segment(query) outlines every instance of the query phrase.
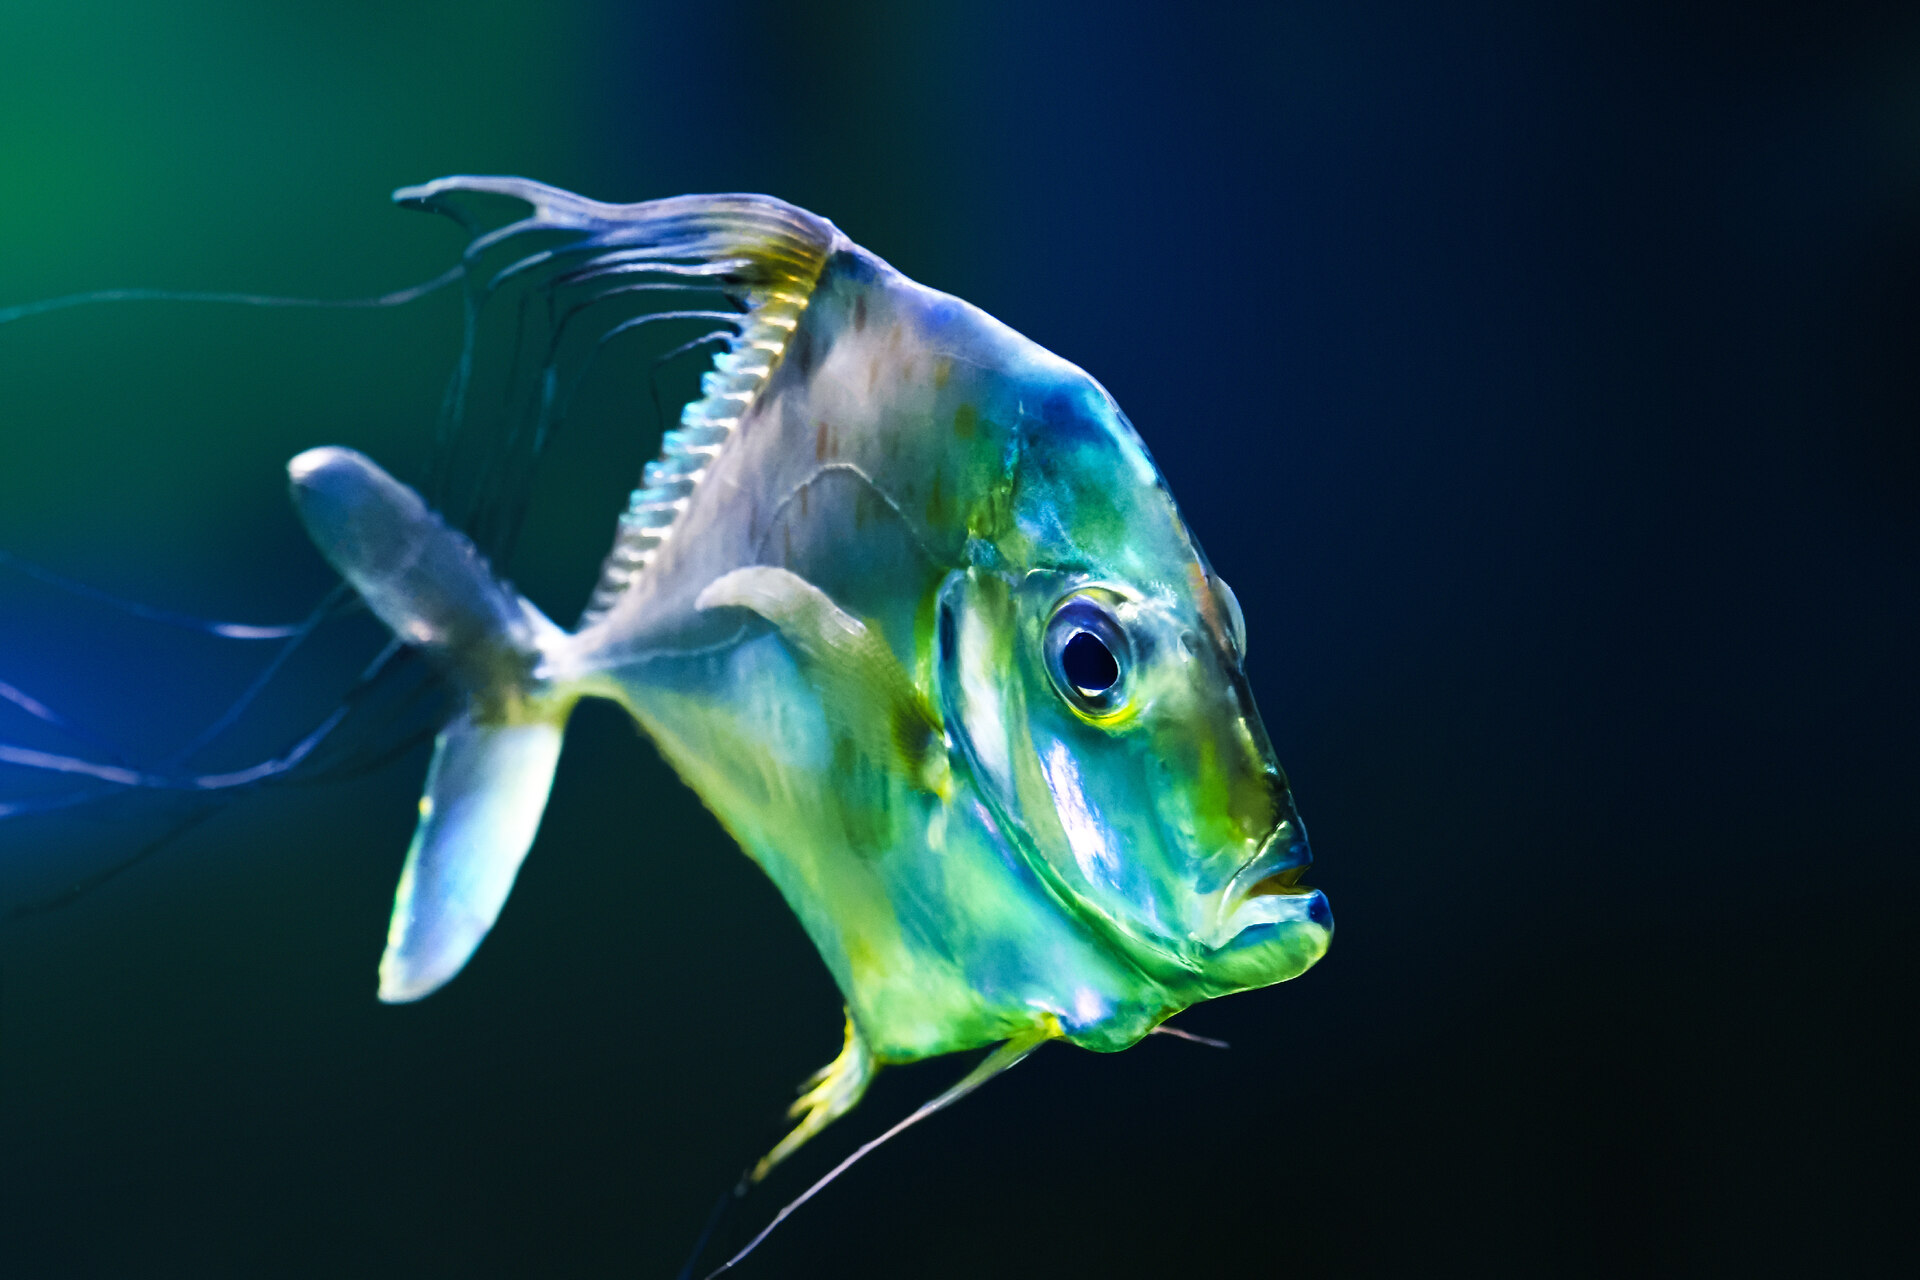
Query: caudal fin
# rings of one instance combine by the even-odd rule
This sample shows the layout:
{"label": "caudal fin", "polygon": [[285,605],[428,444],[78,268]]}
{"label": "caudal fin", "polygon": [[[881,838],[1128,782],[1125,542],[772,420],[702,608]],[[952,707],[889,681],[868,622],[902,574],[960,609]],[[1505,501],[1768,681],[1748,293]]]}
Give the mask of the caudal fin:
{"label": "caudal fin", "polygon": [[398,638],[423,650],[466,695],[466,707],[438,734],[417,824],[402,873],[380,973],[380,999],[398,1003],[426,996],[460,971],[498,917],[543,814],[573,696],[540,678],[543,649],[563,634],[532,605],[497,578],[466,536],[447,526],[416,494],[356,451],[329,447],[303,452],[288,464],[295,506],[319,549]]}

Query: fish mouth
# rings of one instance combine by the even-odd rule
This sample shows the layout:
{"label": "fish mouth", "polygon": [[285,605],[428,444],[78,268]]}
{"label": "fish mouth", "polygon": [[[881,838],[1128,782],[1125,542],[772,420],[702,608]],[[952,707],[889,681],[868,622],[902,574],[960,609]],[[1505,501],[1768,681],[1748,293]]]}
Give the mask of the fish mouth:
{"label": "fish mouth", "polygon": [[1317,892],[1309,886],[1301,886],[1299,882],[1308,865],[1302,863],[1256,880],[1245,889],[1243,897],[1249,899],[1267,895],[1298,895]]}
{"label": "fish mouth", "polygon": [[1230,879],[1223,896],[1226,902],[1236,904],[1247,899],[1261,896],[1312,893],[1312,888],[1299,886],[1300,879],[1312,862],[1311,850],[1297,818],[1290,817],[1278,824],[1263,843],[1259,852],[1239,868]]}
{"label": "fish mouth", "polygon": [[1296,923],[1331,928],[1331,915],[1324,895],[1318,890],[1300,883],[1313,858],[1298,817],[1291,817],[1278,826],[1263,845],[1261,851],[1234,873],[1220,899],[1216,921],[1209,944],[1216,948],[1229,945],[1247,931],[1261,925]]}

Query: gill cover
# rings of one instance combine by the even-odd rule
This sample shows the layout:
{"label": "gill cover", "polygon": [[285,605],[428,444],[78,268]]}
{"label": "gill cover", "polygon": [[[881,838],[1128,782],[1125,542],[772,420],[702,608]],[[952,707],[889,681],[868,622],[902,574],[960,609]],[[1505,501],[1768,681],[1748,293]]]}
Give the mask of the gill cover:
{"label": "gill cover", "polygon": [[976,569],[951,572],[939,593],[936,625],[938,698],[944,730],[1002,823],[1017,824],[1019,809],[1014,787],[1012,727],[1021,717],[1018,683],[1008,678],[1012,668],[1008,644],[1012,634],[1011,595],[999,576]]}

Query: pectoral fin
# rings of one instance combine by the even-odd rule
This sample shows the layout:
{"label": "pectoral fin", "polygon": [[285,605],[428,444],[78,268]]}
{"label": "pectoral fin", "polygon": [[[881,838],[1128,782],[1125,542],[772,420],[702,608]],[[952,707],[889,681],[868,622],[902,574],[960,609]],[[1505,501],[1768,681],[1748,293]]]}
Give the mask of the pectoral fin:
{"label": "pectoral fin", "polygon": [[695,600],[696,608],[739,607],[755,613],[777,628],[821,693],[825,710],[837,728],[854,739],[866,754],[904,772],[929,791],[945,789],[946,759],[940,721],[883,638],[864,622],[838,607],[826,593],[786,568],[753,566],[732,571],[709,584]]}

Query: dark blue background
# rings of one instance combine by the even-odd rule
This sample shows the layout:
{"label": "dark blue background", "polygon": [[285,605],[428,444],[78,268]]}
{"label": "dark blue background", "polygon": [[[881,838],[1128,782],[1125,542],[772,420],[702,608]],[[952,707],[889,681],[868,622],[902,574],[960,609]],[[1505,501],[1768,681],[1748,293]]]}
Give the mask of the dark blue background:
{"label": "dark blue background", "polygon": [[[1225,1054],[1159,1038],[1113,1058],[1053,1049],[865,1163],[776,1235],[743,1275],[1903,1274],[1911,1265],[1915,836],[1914,527],[1920,392],[1920,19],[1908,5],[1280,5],[1264,11],[1003,5],[903,14],[899,5],[247,5],[200,0],[159,15],[118,4],[21,5],[0,20],[0,303],[114,284],[368,294],[433,275],[458,248],[452,228],[383,205],[386,190],[445,172],[520,172],[610,200],[714,189],[768,190],[818,211],[912,276],[971,300],[1102,378],[1139,427],[1248,618],[1252,682],[1311,829],[1340,930],[1330,958],[1297,983],[1192,1010],[1182,1025],[1234,1042]],[[377,1006],[373,974],[425,755],[349,783],[280,790],[237,804],[73,905],[0,924],[0,1271],[18,1276],[673,1274],[716,1194],[777,1135],[789,1088],[838,1047],[837,996],[780,900],[618,714],[589,706],[577,717],[543,832],[498,929],[460,981],[417,1008]],[[267,313],[140,305],[75,310],[0,328],[0,547],[151,603],[248,619],[298,615],[329,583],[283,502],[283,460],[308,444],[350,442],[417,478],[456,320],[446,298],[395,313]],[[15,577],[0,581],[0,674],[152,756],[191,733],[243,685],[261,656],[96,611]],[[544,473],[516,579],[557,616],[584,598],[620,494],[653,443],[613,406]],[[138,847],[173,811],[142,801],[0,825],[0,904],[32,903]],[[737,1243],[812,1176],[959,1073],[945,1060],[887,1074],[858,1113],[726,1221],[717,1244]],[[373,636],[348,628],[234,735],[236,762],[272,748],[324,710]]]}

